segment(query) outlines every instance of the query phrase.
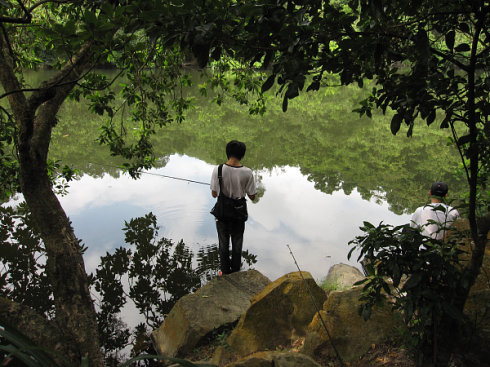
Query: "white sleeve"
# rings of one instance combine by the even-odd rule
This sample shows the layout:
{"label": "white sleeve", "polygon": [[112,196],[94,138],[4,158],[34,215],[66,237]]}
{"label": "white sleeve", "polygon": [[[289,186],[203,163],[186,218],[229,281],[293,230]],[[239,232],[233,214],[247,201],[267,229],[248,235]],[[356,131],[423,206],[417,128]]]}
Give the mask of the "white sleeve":
{"label": "white sleeve", "polygon": [[421,209],[419,206],[413,214],[411,218],[410,225],[411,228],[418,228],[421,226],[420,219],[420,215]]}
{"label": "white sleeve", "polygon": [[213,171],[211,178],[210,188],[211,190],[217,192],[219,195],[220,189],[218,175],[218,166],[216,166]]}
{"label": "white sleeve", "polygon": [[248,195],[254,195],[257,193],[256,190],[255,181],[253,175],[252,171],[246,185],[245,190]]}

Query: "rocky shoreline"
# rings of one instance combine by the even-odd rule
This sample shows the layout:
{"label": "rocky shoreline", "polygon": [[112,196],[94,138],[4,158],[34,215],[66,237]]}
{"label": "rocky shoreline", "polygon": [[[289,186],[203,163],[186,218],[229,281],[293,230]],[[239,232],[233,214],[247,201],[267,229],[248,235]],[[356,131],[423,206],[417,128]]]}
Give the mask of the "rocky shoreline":
{"label": "rocky shoreline", "polygon": [[[361,287],[353,287],[354,283],[364,277],[358,269],[349,265],[337,264],[331,268],[325,282],[334,285],[336,290],[323,290],[308,272],[292,272],[272,281],[256,270],[249,270],[214,278],[196,292],[180,299],[159,328],[152,333],[152,339],[155,350],[162,355],[170,357],[183,357],[198,365],[225,367],[279,366],[283,367],[298,366],[306,367],[331,366],[396,366],[411,367],[416,365],[407,351],[392,346],[392,342],[398,338],[404,327],[400,314],[394,313],[388,305],[374,308],[370,319],[366,322],[358,313]],[[472,310],[478,310],[480,306],[475,305]]]}

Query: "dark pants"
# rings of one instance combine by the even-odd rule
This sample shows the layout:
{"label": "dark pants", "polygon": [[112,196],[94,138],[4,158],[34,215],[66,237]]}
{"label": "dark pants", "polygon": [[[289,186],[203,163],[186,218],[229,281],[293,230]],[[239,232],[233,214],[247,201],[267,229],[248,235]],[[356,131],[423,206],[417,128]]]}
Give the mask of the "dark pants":
{"label": "dark pants", "polygon": [[[218,234],[219,244],[220,268],[223,274],[227,274],[239,271],[241,266],[241,257],[243,242],[243,235],[245,227],[245,222],[241,221],[227,221],[217,220],[216,225]],[[230,259],[230,237],[231,239],[232,246],[231,257],[231,262]]]}

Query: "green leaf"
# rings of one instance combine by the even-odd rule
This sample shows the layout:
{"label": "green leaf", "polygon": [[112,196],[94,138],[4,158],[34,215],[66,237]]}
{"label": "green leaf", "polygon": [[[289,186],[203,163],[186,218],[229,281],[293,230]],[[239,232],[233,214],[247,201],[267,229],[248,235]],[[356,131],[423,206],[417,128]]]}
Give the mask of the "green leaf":
{"label": "green leaf", "polygon": [[441,129],[444,129],[449,127],[449,122],[451,118],[451,115],[450,114],[446,114],[446,116],[442,122],[440,126]]}
{"label": "green leaf", "polygon": [[456,52],[463,52],[470,51],[471,49],[469,45],[465,43],[458,45],[455,49]]}
{"label": "green leaf", "polygon": [[283,112],[286,112],[288,107],[288,98],[285,96],[283,100],[282,107]]}
{"label": "green leaf", "polygon": [[468,135],[463,136],[458,139],[457,144],[461,146],[462,145],[469,143],[471,139],[471,135],[468,134]]}
{"label": "green leaf", "polygon": [[464,33],[468,33],[470,30],[470,28],[468,24],[466,23],[460,23],[459,26],[459,30]]}
{"label": "green leaf", "polygon": [[434,109],[432,109],[428,115],[427,119],[426,121],[428,126],[432,124],[434,121],[436,117],[436,110]]}
{"label": "green leaf", "polygon": [[293,99],[299,95],[298,85],[295,83],[290,83],[286,92],[285,95],[288,99]]}
{"label": "green leaf", "polygon": [[412,122],[409,126],[409,129],[407,131],[407,137],[412,137],[414,124]]}
{"label": "green leaf", "polygon": [[374,225],[369,222],[365,221],[363,221],[363,227],[365,227],[367,229],[374,229],[375,227]]}
{"label": "green leaf", "polygon": [[[35,346],[32,341],[15,329],[1,323],[0,332],[0,336],[12,344],[9,352],[21,359],[30,366],[41,366],[43,367],[56,366],[56,364],[50,356],[46,352],[44,349]],[[24,360],[24,356],[28,356],[32,364],[28,363]]]}
{"label": "green leaf", "polygon": [[445,39],[446,45],[448,48],[448,49],[452,51],[454,47],[455,37],[455,31],[453,30],[451,30],[447,33],[446,34]]}
{"label": "green leaf", "polygon": [[308,86],[306,91],[308,92],[311,91],[315,91],[319,90],[320,86],[320,82],[317,80],[314,81]]}
{"label": "green leaf", "polygon": [[347,258],[349,261],[351,257],[353,252],[356,250],[356,247],[353,247],[348,253]]}
{"label": "green leaf", "polygon": [[261,88],[262,92],[263,93],[270,89],[273,86],[276,76],[275,74],[271,74],[264,83]]}
{"label": "green leaf", "polygon": [[86,11],[84,16],[85,20],[88,24],[92,24],[92,25],[96,23],[97,22],[97,18],[94,12],[90,11]]}
{"label": "green leaf", "polygon": [[363,308],[362,312],[362,316],[365,321],[369,320],[370,317],[372,312],[372,308],[371,307],[367,305],[367,306]]}
{"label": "green leaf", "polygon": [[393,135],[396,135],[400,128],[403,118],[403,116],[399,113],[398,113],[394,115],[391,121],[391,126],[390,124],[391,131]]}
{"label": "green leaf", "polygon": [[364,278],[358,281],[353,284],[354,286],[361,285],[368,281],[368,278]]}
{"label": "green leaf", "polygon": [[[8,356],[12,356],[15,357],[27,366],[30,367],[44,367],[44,366],[34,359],[32,357],[29,353],[26,353],[20,350],[13,345],[9,344],[11,345],[5,345],[7,346],[0,345],[0,351],[8,352]],[[46,367],[52,366],[55,367],[55,365],[46,365]]]}

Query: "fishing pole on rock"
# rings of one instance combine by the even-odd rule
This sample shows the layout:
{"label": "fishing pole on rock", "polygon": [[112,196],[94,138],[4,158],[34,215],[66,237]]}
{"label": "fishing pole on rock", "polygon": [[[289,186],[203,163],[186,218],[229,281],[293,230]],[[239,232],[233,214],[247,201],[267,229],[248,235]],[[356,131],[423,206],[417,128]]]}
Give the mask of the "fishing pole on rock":
{"label": "fishing pole on rock", "polygon": [[[157,176],[164,178],[172,179],[177,180],[184,181],[190,183],[194,183],[198,184],[207,185],[209,186],[210,184],[209,182],[205,182],[188,179],[179,177],[166,175],[157,173],[150,172],[146,172],[142,171],[137,173],[142,174]],[[102,164],[94,162],[89,162],[92,164],[98,165],[104,167],[109,167],[119,169],[123,167],[105,164]]]}
{"label": "fishing pole on rock", "polygon": [[292,251],[292,250],[288,243],[287,246],[297,268],[299,272],[303,282],[305,284],[313,305],[317,312],[319,318],[325,330],[331,345],[342,367],[346,367],[346,366],[337,349],[331,337],[330,333],[322,316],[319,308],[316,302],[312,292],[302,273],[303,273],[300,268]]}

